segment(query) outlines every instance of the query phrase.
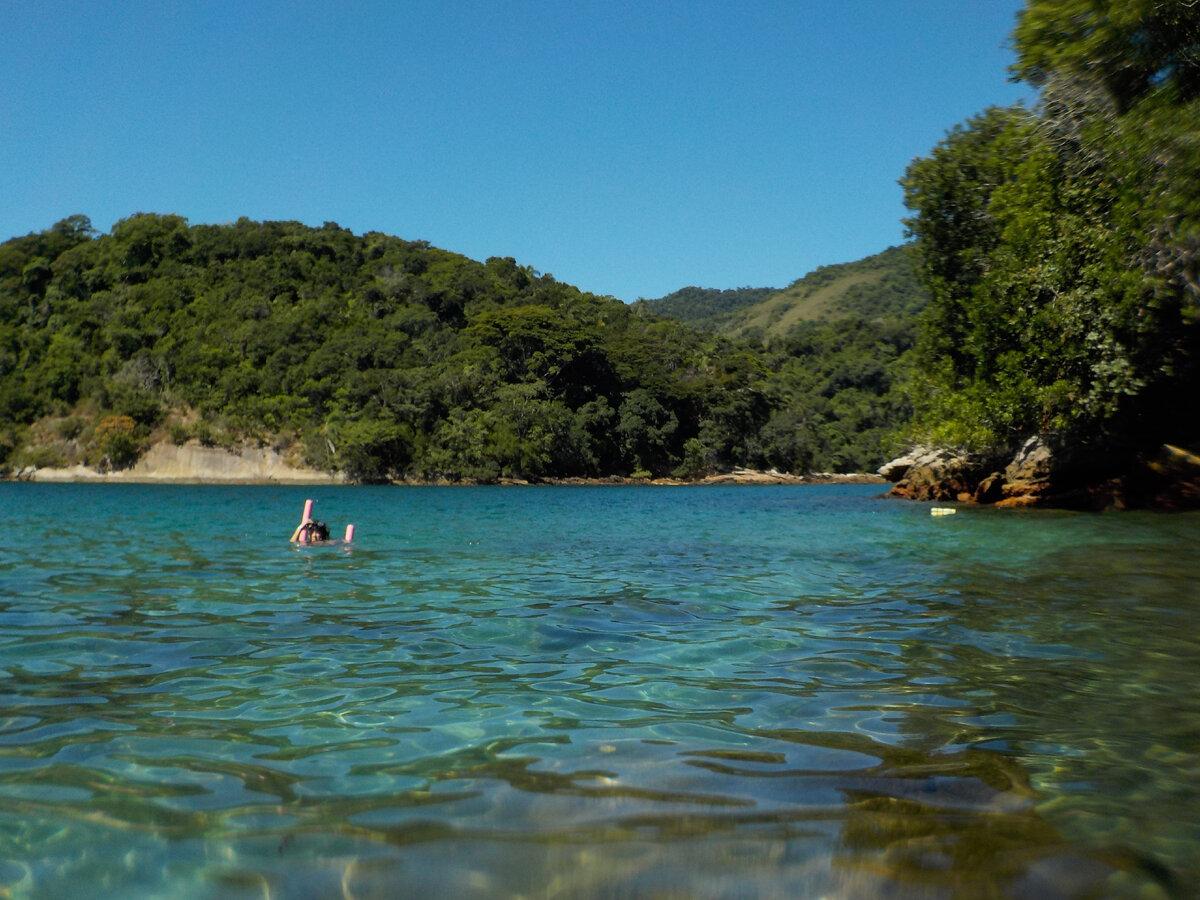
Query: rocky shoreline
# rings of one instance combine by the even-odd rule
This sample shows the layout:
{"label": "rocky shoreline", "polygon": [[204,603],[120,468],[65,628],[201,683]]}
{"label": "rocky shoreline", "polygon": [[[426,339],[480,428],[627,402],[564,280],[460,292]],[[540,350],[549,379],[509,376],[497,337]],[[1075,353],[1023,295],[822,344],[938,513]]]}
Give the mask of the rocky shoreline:
{"label": "rocky shoreline", "polygon": [[[195,440],[182,445],[156,443],[129,470],[101,471],[80,465],[60,468],[32,467],[16,470],[8,475],[7,480],[29,482],[86,483],[239,484],[350,484],[343,474],[295,466],[271,448],[244,447],[233,450],[204,446]],[[695,480],[612,478],[567,478],[530,482],[518,479],[503,479],[499,484],[512,485],[544,484],[553,485],[741,485],[861,483],[886,485],[887,481],[878,474],[851,474],[817,473],[800,476],[771,471],[735,469],[731,472]],[[424,485],[432,482],[404,482]]]}
{"label": "rocky shoreline", "polygon": [[1139,508],[1176,509],[1200,509],[1200,455],[1167,443],[1151,453],[1134,454],[1118,463],[1100,459],[1089,459],[1079,451],[1057,448],[1043,435],[1029,438],[1009,459],[921,446],[879,468],[878,473],[893,484],[888,496],[917,500],[991,505],[1002,508],[1042,507],[1087,510]]}
{"label": "rocky shoreline", "polygon": [[[771,470],[760,470],[736,468],[730,472],[712,475],[692,480],[671,478],[641,479],[615,476],[604,478],[573,478],[549,479],[536,483],[556,485],[656,485],[660,486],[729,485],[778,485],[782,484],[803,485],[826,484],[873,484],[884,485],[888,483],[881,475],[870,473],[811,473],[803,475],[794,475]],[[506,484],[531,484],[535,483],[511,479],[500,482]]]}
{"label": "rocky shoreline", "polygon": [[[534,481],[502,479],[500,485],[746,485],[891,484],[887,495],[895,498],[1011,508],[1043,507],[1092,510],[1118,508],[1200,509],[1200,455],[1183,448],[1165,444],[1154,454],[1144,454],[1115,473],[1081,465],[1078,457],[1054,450],[1047,438],[1032,437],[1009,459],[921,446],[885,464],[875,473],[811,473],[803,475],[741,468],[697,479],[608,477],[600,478],[563,478]],[[73,483],[315,485],[352,483],[344,475],[298,466],[271,448],[243,447],[230,450],[191,442],[181,445],[156,443],[129,469],[105,472],[80,465],[60,468],[32,467],[9,472],[6,481]],[[406,485],[460,485],[464,482],[406,481]]]}

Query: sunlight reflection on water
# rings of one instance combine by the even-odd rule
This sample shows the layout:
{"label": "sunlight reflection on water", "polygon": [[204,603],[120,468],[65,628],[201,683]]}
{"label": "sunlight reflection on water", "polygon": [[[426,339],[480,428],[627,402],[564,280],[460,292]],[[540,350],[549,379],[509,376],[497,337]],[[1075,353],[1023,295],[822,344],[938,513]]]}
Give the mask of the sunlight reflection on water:
{"label": "sunlight reflection on water", "polygon": [[[23,510],[25,540],[0,549],[0,896],[179,897],[470,896],[975,897],[997,888],[1012,896],[1169,896],[1164,863],[1187,885],[1197,877],[1200,702],[1181,673],[1199,671],[1194,585],[1200,582],[1200,520],[1193,516],[1014,514],[977,510],[933,521],[924,506],[877,499],[878,488],[319,489],[323,516],[357,524],[355,546],[295,549],[285,542],[305,494],[289,488],[0,485],[7,507]],[[95,520],[108,522],[111,541],[90,540]]]}

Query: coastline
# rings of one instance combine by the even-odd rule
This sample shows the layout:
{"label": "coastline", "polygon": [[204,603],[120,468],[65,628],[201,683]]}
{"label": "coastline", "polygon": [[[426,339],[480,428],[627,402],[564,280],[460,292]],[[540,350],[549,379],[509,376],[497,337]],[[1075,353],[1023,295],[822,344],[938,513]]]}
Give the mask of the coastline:
{"label": "coastline", "polygon": [[[183,445],[156,443],[130,469],[104,472],[80,465],[60,468],[30,468],[18,470],[3,479],[9,481],[48,483],[217,484],[303,485],[352,484],[344,475],[291,465],[274,450],[267,448],[241,448],[237,451],[201,445],[193,440]],[[597,478],[561,478],[532,481],[508,478],[496,483],[507,486],[557,485],[737,485],[888,484],[887,480],[877,474],[859,473],[848,474],[820,473],[793,475],[778,472],[736,468],[731,472],[690,480],[670,478],[638,479],[617,476]],[[468,482],[402,481],[401,485],[460,485]]]}
{"label": "coastline", "polygon": [[236,451],[203,446],[194,440],[182,445],[156,443],[129,469],[104,472],[81,465],[59,468],[31,468],[19,470],[8,476],[7,481],[59,483],[265,484],[308,485],[348,483],[344,476],[291,465],[274,450],[267,448],[241,448]]}

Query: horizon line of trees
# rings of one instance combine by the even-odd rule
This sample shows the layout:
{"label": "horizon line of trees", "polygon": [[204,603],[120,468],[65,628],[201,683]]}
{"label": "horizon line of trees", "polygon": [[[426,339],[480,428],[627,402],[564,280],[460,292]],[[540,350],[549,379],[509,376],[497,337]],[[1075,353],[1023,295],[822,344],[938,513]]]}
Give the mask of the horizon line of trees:
{"label": "horizon line of trees", "polygon": [[245,218],[229,225],[192,225],[178,215],[135,214],[97,235],[86,216],[70,216],[44,231],[0,243],[0,467],[80,462],[118,467],[130,464],[152,435],[232,444],[249,439],[290,449],[305,463],[367,481],[677,475],[691,477],[744,465],[792,472],[872,470],[883,461],[883,439],[907,413],[896,385],[902,353],[913,343],[912,326],[893,321],[820,324],[766,345],[705,334],[667,318],[639,314],[615,299],[589,294],[505,257],[480,261],[373,231],[359,237],[331,222],[317,229],[294,222],[255,222]]}

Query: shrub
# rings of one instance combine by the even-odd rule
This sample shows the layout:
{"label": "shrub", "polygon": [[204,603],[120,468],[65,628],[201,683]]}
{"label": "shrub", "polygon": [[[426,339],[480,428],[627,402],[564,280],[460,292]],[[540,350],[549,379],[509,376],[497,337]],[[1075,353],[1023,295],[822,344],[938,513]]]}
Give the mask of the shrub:
{"label": "shrub", "polygon": [[99,457],[98,461],[100,465],[118,469],[128,468],[137,460],[139,445],[135,435],[136,424],[133,418],[127,415],[110,415],[101,419],[94,432],[91,446],[94,454]]}
{"label": "shrub", "polygon": [[60,447],[43,445],[26,448],[13,454],[13,461],[17,467],[56,468],[62,468],[68,465],[68,459]]}

